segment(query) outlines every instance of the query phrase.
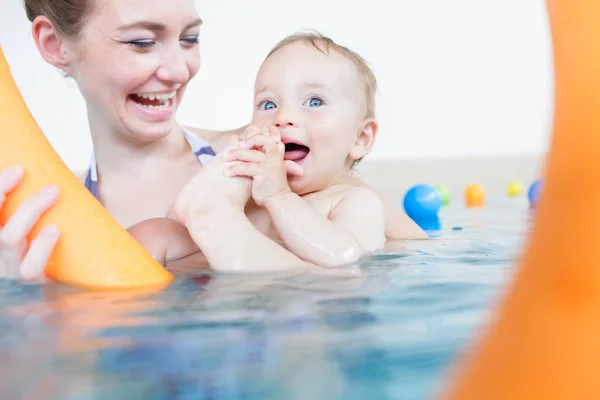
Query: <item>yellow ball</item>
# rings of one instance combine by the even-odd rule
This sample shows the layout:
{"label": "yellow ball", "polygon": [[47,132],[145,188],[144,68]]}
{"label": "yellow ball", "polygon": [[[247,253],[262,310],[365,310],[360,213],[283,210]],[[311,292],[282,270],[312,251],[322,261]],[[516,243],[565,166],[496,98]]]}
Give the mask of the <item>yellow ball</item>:
{"label": "yellow ball", "polygon": [[520,196],[523,192],[524,188],[521,182],[515,181],[511,182],[510,182],[507,188],[507,192],[510,197],[516,197]]}

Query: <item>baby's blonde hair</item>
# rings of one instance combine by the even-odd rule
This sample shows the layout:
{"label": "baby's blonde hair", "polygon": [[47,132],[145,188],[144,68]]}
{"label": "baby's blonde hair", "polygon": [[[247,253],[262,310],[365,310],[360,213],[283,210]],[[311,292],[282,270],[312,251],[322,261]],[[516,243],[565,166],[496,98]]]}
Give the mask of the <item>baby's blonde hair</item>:
{"label": "baby's blonde hair", "polygon": [[265,59],[265,61],[277,51],[291,44],[299,41],[310,44],[323,53],[328,54],[330,48],[334,49],[352,61],[364,78],[364,89],[366,112],[366,118],[375,118],[375,101],[377,89],[377,82],[373,72],[364,58],[355,52],[343,46],[336,43],[330,38],[323,35],[315,31],[306,31],[293,34],[283,39],[273,47]]}

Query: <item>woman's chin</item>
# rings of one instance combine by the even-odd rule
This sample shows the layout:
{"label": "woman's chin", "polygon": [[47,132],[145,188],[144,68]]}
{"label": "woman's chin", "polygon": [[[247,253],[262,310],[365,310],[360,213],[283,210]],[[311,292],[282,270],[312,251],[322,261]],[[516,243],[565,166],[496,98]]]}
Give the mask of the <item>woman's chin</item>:
{"label": "woman's chin", "polygon": [[133,138],[140,142],[153,142],[167,137],[173,130],[175,124],[174,121],[167,121],[150,123],[146,121],[142,121],[135,119],[128,121],[124,121],[127,130]]}

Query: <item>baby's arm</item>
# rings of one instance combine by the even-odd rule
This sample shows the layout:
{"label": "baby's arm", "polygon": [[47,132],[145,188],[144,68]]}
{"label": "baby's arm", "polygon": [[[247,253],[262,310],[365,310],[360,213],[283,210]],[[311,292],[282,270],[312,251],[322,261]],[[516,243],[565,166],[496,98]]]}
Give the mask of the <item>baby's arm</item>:
{"label": "baby's arm", "polygon": [[137,223],[127,230],[158,262],[165,266],[170,262],[177,260],[199,251],[198,247],[194,242],[185,226],[171,219],[165,218],[154,218]]}
{"label": "baby's arm", "polygon": [[268,272],[296,270],[316,267],[293,254],[288,250],[264,235],[255,228],[244,213],[244,208],[250,196],[251,180],[246,178],[229,178],[225,176],[225,170],[234,164],[224,161],[229,152],[236,148],[237,138],[233,137],[229,146],[221,152],[193,178],[186,185],[178,195],[168,215],[184,224],[194,242],[201,250],[212,269],[218,272],[232,273],[245,273]]}
{"label": "baby's arm", "polygon": [[254,273],[287,271],[313,268],[318,266],[301,259],[288,250],[264,235],[254,227],[241,209],[223,207],[204,214],[202,218],[190,218],[186,225],[194,240],[202,250],[212,269],[218,272],[231,273]]}
{"label": "baby's arm", "polygon": [[140,222],[127,230],[156,260],[166,267],[171,262],[179,260],[192,254],[201,252],[195,241],[201,246],[212,270],[220,272],[247,273],[282,271],[316,267],[300,259],[287,250],[258,232],[242,212],[234,209],[228,209],[222,213],[216,210],[201,217],[192,219],[189,223],[189,230],[183,225],[171,219],[165,218],[156,218]]}
{"label": "baby's arm", "polygon": [[331,220],[320,215],[304,200],[291,191],[287,179],[287,171],[283,144],[275,142],[270,135],[256,134],[246,139],[244,147],[232,151],[227,157],[231,161],[239,161],[227,169],[227,176],[247,176],[253,179],[252,196],[257,204],[267,209],[275,226],[288,249],[302,259],[314,264],[325,267],[331,267],[354,262],[364,253],[381,248],[385,242],[383,206],[374,192],[365,188],[353,188],[335,208],[330,214]]}
{"label": "baby's arm", "polygon": [[304,200],[293,192],[285,192],[269,198],[264,204],[270,215],[273,223],[287,247],[298,256],[310,262],[326,267],[332,267],[353,262],[363,255],[383,248],[385,241],[385,219],[383,207],[376,193],[368,189],[357,187],[350,190],[336,206],[331,211],[328,219],[320,215]]}

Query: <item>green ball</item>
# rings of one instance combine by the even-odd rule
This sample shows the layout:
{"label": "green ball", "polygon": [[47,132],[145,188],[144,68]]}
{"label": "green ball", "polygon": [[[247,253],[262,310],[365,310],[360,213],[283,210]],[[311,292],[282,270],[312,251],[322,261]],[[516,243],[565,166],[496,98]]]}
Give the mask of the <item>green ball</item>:
{"label": "green ball", "polygon": [[450,189],[445,185],[435,185],[434,187],[438,192],[440,196],[442,201],[442,205],[447,205],[450,203],[451,195]]}

